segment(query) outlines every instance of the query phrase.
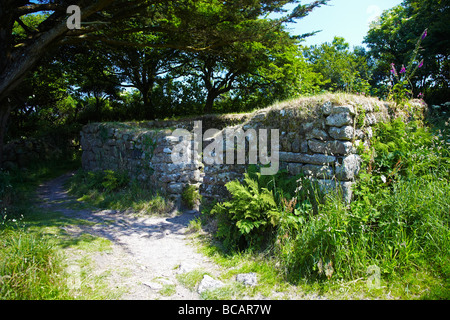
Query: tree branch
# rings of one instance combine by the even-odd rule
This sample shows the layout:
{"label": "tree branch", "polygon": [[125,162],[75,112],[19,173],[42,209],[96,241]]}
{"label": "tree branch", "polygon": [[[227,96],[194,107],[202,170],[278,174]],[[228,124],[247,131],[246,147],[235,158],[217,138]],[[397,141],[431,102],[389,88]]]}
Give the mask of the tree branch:
{"label": "tree branch", "polygon": [[19,17],[24,15],[41,11],[55,11],[59,9],[61,9],[61,5],[57,4],[51,4],[53,3],[49,4],[35,4],[27,5],[20,7],[16,8],[16,13]]}

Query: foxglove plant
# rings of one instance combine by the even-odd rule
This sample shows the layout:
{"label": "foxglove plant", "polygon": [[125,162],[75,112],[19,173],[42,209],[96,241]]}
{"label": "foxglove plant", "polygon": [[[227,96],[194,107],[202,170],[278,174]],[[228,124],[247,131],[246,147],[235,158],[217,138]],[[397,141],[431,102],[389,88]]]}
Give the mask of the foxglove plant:
{"label": "foxglove plant", "polygon": [[[417,42],[410,61],[406,68],[403,64],[398,74],[394,63],[391,63],[391,69],[390,71],[394,77],[393,82],[396,82],[391,89],[389,95],[389,99],[394,101],[398,104],[403,104],[411,97],[413,97],[412,86],[411,80],[419,68],[423,67],[424,62],[423,58],[420,62],[417,61],[417,57],[422,41],[427,37],[428,31],[426,28],[420,37]],[[410,85],[411,91],[407,89],[408,85]],[[423,97],[423,93],[421,96]]]}

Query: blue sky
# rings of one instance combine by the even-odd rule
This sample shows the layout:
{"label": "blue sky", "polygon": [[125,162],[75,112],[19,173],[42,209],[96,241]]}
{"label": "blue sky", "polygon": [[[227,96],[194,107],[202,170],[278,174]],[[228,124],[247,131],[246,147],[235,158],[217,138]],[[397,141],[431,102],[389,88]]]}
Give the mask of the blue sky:
{"label": "blue sky", "polygon": [[[403,0],[330,0],[328,6],[323,6],[314,10],[306,17],[298,21],[294,24],[290,24],[287,26],[290,33],[297,35],[319,30],[324,30],[312,37],[307,38],[303,44],[306,45],[320,44],[326,42],[331,42],[335,36],[339,36],[344,37],[351,47],[361,45],[364,37],[367,33],[369,29],[369,24],[371,20],[380,15],[385,10],[400,4]],[[307,1],[302,1],[302,3],[312,2],[312,0]]]}

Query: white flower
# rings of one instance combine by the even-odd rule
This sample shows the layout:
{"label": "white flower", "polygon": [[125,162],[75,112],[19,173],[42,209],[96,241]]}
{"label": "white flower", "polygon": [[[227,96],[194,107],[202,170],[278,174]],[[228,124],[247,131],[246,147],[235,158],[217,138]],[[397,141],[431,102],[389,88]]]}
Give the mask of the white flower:
{"label": "white flower", "polygon": [[381,175],[381,180],[384,182],[382,183],[386,183],[386,177],[383,175]]}

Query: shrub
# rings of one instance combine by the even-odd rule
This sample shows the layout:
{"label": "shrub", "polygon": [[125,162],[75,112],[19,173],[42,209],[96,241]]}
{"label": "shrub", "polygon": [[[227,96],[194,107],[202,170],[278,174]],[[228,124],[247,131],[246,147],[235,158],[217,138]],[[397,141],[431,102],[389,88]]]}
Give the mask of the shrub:
{"label": "shrub", "polygon": [[303,219],[298,219],[293,232],[285,236],[281,233],[278,237],[276,248],[288,277],[297,280],[304,278],[308,279],[338,277],[345,279],[364,277],[369,266],[377,265],[384,276],[403,274],[412,269],[431,269],[448,277],[448,264],[450,257],[450,218],[447,214],[450,210],[450,184],[448,179],[450,166],[448,148],[443,148],[447,137],[436,138],[432,136],[431,131],[416,122],[405,124],[399,119],[391,123],[379,124],[376,128],[371,153],[364,155],[364,167],[354,190],[355,199],[348,207],[337,197],[333,196],[319,206],[319,215],[305,215]]}
{"label": "shrub", "polygon": [[292,232],[299,219],[303,219],[304,214],[313,214],[317,205],[317,195],[310,181],[301,175],[291,177],[286,170],[281,170],[274,176],[261,176],[258,166],[250,166],[242,183],[237,180],[227,183],[226,187],[232,196],[230,201],[216,204],[209,213],[217,218],[218,228],[216,237],[223,240],[225,246],[228,250],[241,249],[261,249],[266,245],[271,244],[277,234]]}

